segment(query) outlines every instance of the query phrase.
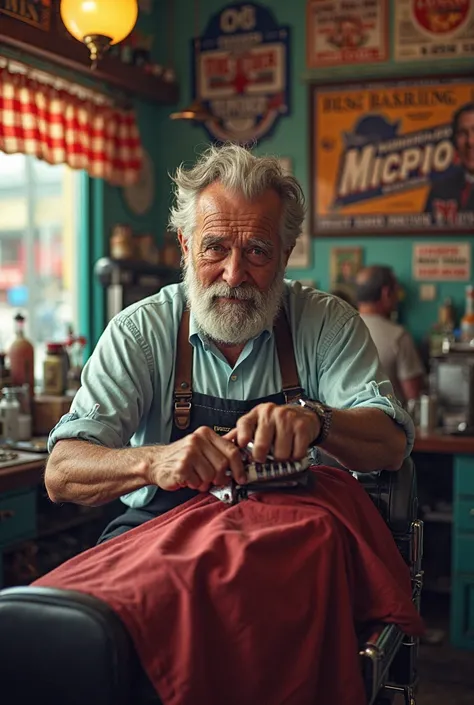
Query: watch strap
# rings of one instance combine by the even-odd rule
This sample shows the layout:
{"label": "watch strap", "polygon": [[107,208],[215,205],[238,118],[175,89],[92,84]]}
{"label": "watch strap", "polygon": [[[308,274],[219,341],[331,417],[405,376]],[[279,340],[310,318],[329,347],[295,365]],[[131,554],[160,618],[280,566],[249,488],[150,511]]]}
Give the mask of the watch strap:
{"label": "watch strap", "polygon": [[315,413],[318,417],[320,421],[320,429],[316,438],[312,441],[311,446],[319,445],[327,439],[332,425],[332,408],[325,405],[318,401],[314,401],[300,397],[297,401],[297,403]]}
{"label": "watch strap", "polygon": [[326,440],[329,434],[332,422],[332,410],[330,407],[322,406],[322,413],[317,412],[314,412],[318,414],[320,421],[320,430],[318,435],[313,441],[311,445],[314,446],[320,445],[322,443]]}

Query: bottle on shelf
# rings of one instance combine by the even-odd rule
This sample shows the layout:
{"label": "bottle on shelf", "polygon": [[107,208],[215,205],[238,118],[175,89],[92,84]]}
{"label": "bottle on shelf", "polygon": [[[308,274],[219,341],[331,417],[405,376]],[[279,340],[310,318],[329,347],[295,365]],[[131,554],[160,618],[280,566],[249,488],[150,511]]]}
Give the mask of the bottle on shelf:
{"label": "bottle on shelf", "polygon": [[461,339],[463,342],[470,343],[474,340],[474,286],[468,284],[465,291],[465,312],[461,320]]}
{"label": "bottle on shelf", "polygon": [[43,364],[43,391],[44,395],[61,396],[64,394],[66,386],[66,375],[67,373],[64,362],[64,346],[60,343],[51,342],[47,344],[46,355]]}
{"label": "bottle on shelf", "polygon": [[2,351],[0,354],[0,388],[6,387],[11,385],[11,375],[10,370],[6,362],[6,353]]}
{"label": "bottle on shelf", "polygon": [[2,433],[4,440],[11,441],[18,441],[19,429],[20,403],[17,398],[14,388],[10,387],[6,387],[1,390],[3,395],[0,401],[0,418],[3,428]]}
{"label": "bottle on shelf", "polygon": [[29,384],[29,395],[31,400],[34,395],[34,348],[31,342],[26,338],[24,330],[25,318],[20,312],[15,317],[15,337],[8,350],[8,356],[10,365],[11,383],[13,386],[20,387],[25,384]]}
{"label": "bottle on shelf", "polygon": [[442,353],[445,354],[449,353],[451,347],[456,341],[455,331],[456,325],[456,317],[454,308],[451,297],[447,297],[439,309],[439,314],[438,318],[442,335]]}

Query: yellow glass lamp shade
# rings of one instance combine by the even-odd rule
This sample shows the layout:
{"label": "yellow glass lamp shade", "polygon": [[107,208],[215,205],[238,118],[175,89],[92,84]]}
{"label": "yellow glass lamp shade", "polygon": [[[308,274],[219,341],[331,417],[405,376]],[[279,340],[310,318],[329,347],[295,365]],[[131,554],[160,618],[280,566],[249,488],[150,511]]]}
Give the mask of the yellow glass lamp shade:
{"label": "yellow glass lamp shade", "polygon": [[123,40],[131,31],[136,24],[138,13],[138,0],[61,0],[60,11],[64,24],[73,37],[87,44],[86,37],[102,37],[108,39],[107,44],[115,44]]}

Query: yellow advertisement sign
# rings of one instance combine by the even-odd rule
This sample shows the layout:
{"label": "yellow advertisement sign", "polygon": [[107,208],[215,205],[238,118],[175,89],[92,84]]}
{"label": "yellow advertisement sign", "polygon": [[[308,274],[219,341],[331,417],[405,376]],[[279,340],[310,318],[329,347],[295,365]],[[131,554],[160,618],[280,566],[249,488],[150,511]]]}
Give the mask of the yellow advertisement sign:
{"label": "yellow advertisement sign", "polygon": [[312,213],[313,233],[318,236],[423,233],[451,233],[474,232],[474,78],[466,77],[375,81],[365,83],[314,87],[312,97]]}

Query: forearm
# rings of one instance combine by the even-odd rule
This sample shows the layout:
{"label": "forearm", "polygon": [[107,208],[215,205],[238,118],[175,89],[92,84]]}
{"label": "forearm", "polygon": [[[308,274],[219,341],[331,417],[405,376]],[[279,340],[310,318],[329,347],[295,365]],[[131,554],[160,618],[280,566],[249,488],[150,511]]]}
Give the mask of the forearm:
{"label": "forearm", "polygon": [[85,441],[73,440],[61,440],[55,446],[49,458],[45,473],[45,484],[50,499],[54,502],[72,502],[83,505],[98,506],[149,484],[148,477],[150,465],[150,447],[111,449]]}
{"label": "forearm", "polygon": [[389,416],[379,409],[361,408],[345,410],[333,410],[331,430],[328,437],[321,447],[347,468],[360,472],[369,472],[382,469],[395,470],[399,469],[403,461],[406,444],[406,437],[404,432]]}

